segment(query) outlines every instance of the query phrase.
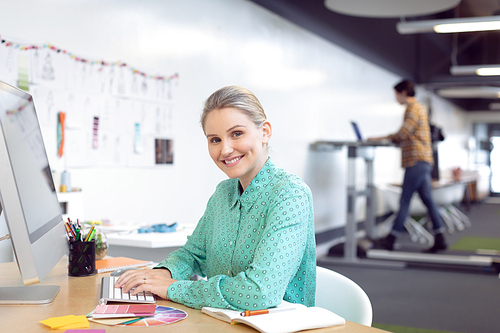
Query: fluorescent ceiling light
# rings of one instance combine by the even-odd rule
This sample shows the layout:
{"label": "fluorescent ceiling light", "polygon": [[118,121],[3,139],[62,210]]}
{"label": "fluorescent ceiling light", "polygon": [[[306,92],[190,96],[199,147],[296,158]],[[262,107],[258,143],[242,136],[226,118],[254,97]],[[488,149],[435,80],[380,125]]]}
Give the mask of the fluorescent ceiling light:
{"label": "fluorescent ceiling light", "polygon": [[500,75],[500,64],[495,65],[483,65],[461,66],[452,66],[450,69],[450,73],[453,75],[472,75],[487,76],[491,76]]}
{"label": "fluorescent ceiling light", "polygon": [[420,21],[411,21],[399,22],[396,27],[398,32],[401,34],[428,33],[429,32],[445,33],[466,32],[485,31],[500,30],[500,16],[487,16],[485,17],[457,18],[453,19],[432,20]]}
{"label": "fluorescent ceiling light", "polygon": [[440,89],[436,92],[439,95],[446,98],[476,98],[493,99],[500,98],[500,87],[482,86],[476,87],[464,87],[446,88]]}
{"label": "fluorescent ceiling light", "polygon": [[477,75],[484,76],[495,76],[500,75],[500,67],[494,67],[490,68],[478,68],[476,71]]}

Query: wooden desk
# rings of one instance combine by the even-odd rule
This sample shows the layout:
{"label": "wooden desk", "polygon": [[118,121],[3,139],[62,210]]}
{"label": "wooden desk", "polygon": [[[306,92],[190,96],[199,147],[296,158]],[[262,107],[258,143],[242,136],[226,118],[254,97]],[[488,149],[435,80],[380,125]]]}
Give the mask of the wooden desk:
{"label": "wooden desk", "polygon": [[[85,315],[94,309],[98,303],[101,277],[107,274],[98,274],[88,277],[68,277],[67,272],[67,257],[63,257],[59,263],[44,280],[42,284],[56,284],[61,288],[53,303],[44,305],[0,305],[0,317],[4,326],[8,328],[8,332],[63,332],[62,330],[54,331],[38,322],[47,318],[69,315]],[[173,332],[177,333],[212,332],[216,333],[221,332],[240,333],[257,331],[245,325],[231,325],[204,314],[199,310],[186,307],[180,304],[164,300],[158,300],[156,304],[177,308],[188,312],[188,318],[173,324],[146,328],[136,327],[121,327],[101,325],[90,321],[90,329],[104,329],[108,332]],[[0,263],[1,286],[22,286],[22,281],[15,262]],[[347,332],[360,333],[383,332],[377,329],[349,322],[346,325],[315,330],[310,332],[321,333],[331,332],[340,333]]]}

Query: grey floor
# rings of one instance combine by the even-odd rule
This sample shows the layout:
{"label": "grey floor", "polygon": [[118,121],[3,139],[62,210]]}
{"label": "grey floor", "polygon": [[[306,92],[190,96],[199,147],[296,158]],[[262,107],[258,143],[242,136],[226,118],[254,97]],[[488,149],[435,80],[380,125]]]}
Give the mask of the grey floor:
{"label": "grey floor", "polygon": [[[347,276],[360,285],[367,293],[372,303],[374,311],[374,323],[466,333],[479,333],[500,332],[500,279],[495,269],[466,269],[454,267],[409,266],[403,269],[369,268],[332,264],[320,258],[318,265],[329,268]],[[500,237],[500,204],[474,204],[469,211],[461,206],[461,210],[472,220],[472,227],[452,234],[447,234],[447,241],[452,244],[465,236],[492,237]],[[399,247],[406,248],[416,247],[406,234],[398,239]]]}

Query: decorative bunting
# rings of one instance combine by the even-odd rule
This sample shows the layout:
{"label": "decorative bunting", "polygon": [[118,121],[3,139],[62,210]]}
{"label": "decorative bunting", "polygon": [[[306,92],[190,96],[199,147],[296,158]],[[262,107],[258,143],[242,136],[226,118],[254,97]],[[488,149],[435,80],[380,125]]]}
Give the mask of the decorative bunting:
{"label": "decorative bunting", "polygon": [[75,61],[85,63],[92,65],[110,66],[127,67],[135,74],[148,78],[161,81],[168,81],[179,78],[179,75],[176,73],[170,76],[160,76],[150,75],[137,69],[131,67],[127,64],[122,62],[107,62],[103,60],[99,61],[95,61],[82,58],[75,55],[65,50],[61,49],[49,44],[37,45],[26,45],[19,43],[15,43],[11,41],[8,41],[0,37],[0,42],[7,47],[11,47],[19,49],[23,51],[31,50],[36,49],[49,49],[57,53],[61,53],[66,54]]}

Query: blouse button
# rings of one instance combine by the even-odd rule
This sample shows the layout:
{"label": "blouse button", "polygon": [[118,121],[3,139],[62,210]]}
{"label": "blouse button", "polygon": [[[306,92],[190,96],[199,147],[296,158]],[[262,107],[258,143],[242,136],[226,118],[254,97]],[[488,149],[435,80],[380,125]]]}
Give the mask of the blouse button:
{"label": "blouse button", "polygon": [[232,242],[231,240],[230,245],[233,245],[233,241]]}

